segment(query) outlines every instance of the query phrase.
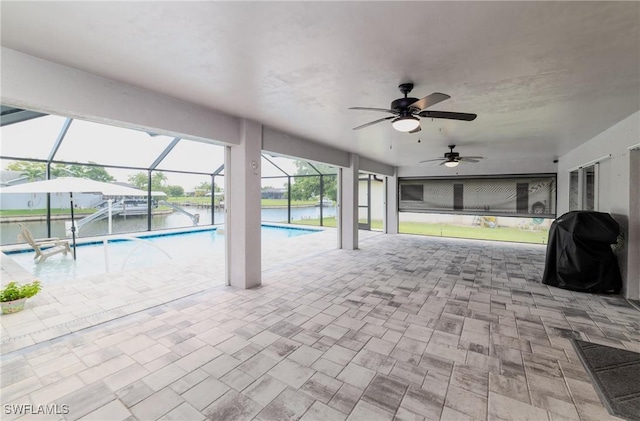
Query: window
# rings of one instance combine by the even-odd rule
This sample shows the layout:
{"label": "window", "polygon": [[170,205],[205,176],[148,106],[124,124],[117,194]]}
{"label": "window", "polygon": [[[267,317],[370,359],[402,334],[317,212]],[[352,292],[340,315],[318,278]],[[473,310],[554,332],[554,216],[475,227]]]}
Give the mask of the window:
{"label": "window", "polygon": [[591,165],[579,168],[570,172],[569,177],[569,210],[574,211],[579,210],[598,211],[598,180],[599,164],[596,163]]}
{"label": "window", "polygon": [[584,188],[583,201],[583,209],[586,210],[592,211],[596,210],[596,205],[597,167],[597,163],[588,167],[584,168],[584,183],[583,190]]}
{"label": "window", "polygon": [[517,213],[523,214],[528,213],[529,195],[529,183],[517,183],[516,186],[517,195],[516,200],[516,205]]}
{"label": "window", "polygon": [[105,165],[115,165],[125,167],[147,168],[169,144],[173,138],[166,136],[150,136],[147,132],[80,120],[73,120],[66,134],[54,159],[59,161],[83,163],[96,162]]}
{"label": "window", "polygon": [[503,216],[534,216],[538,218],[554,218],[556,211],[556,176],[548,174],[539,175],[475,177],[409,178],[399,180],[400,201],[399,202],[399,212],[447,213],[452,214]]}
{"label": "window", "polygon": [[400,186],[401,197],[400,200],[403,201],[416,201],[420,202],[424,201],[423,194],[424,194],[423,185],[421,184],[406,184]]}
{"label": "window", "polygon": [[570,172],[570,176],[569,199],[569,210],[571,211],[580,210],[579,191],[580,191],[579,184],[579,170],[575,170]]}
{"label": "window", "polygon": [[453,185],[454,189],[453,191],[454,195],[454,202],[453,206],[454,210],[462,210],[464,209],[463,198],[464,184],[455,184]]}
{"label": "window", "polygon": [[54,145],[65,123],[66,119],[63,117],[47,115],[45,116],[2,127],[0,129],[0,148],[3,156],[12,157],[23,158],[46,159],[51,153]]}

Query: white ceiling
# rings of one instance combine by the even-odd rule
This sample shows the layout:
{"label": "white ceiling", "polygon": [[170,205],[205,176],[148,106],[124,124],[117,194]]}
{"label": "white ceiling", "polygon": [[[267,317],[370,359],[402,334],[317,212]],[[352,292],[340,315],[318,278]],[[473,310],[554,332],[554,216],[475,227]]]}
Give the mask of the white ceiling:
{"label": "white ceiling", "polygon": [[[5,47],[236,115],[251,118],[270,126],[393,165],[413,165],[422,160],[443,155],[447,144],[456,143],[462,155],[482,155],[497,159],[552,159],[570,150],[640,109],[640,3],[632,2],[141,2],[1,2],[1,43]],[[401,95],[396,85],[409,80],[416,85],[412,95],[419,98],[434,92],[448,93],[452,98],[431,108],[437,110],[476,113],[479,117],[473,122],[423,119],[420,134],[401,134],[391,129],[389,121],[354,132],[351,128],[386,115],[373,112],[346,110],[350,106],[385,107]]]}

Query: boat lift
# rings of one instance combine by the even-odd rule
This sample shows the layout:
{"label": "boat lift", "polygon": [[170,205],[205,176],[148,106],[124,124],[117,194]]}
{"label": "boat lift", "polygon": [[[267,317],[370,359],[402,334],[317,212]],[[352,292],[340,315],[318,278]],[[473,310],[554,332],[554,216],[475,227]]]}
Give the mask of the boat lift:
{"label": "boat lift", "polygon": [[[81,228],[89,223],[106,218],[109,218],[109,226],[108,233],[112,235],[112,215],[127,215],[128,210],[124,199],[113,202],[112,200],[105,201],[109,204],[106,207],[102,208],[80,220],[76,222],[76,230],[79,232]],[[187,216],[192,220],[193,226],[198,226],[200,215],[191,213],[178,206],[163,200],[158,203],[168,207],[169,207]],[[64,225],[68,234],[70,231],[71,223],[67,220]],[[135,213],[140,215],[143,213]]]}
{"label": "boat lift", "polygon": [[197,226],[199,222],[199,219],[200,215],[198,214],[193,214],[187,211],[176,205],[170,203],[166,201],[162,200],[163,201],[159,201],[159,204],[164,205],[170,207],[175,210],[186,215],[187,216],[192,220],[193,224],[193,226]]}

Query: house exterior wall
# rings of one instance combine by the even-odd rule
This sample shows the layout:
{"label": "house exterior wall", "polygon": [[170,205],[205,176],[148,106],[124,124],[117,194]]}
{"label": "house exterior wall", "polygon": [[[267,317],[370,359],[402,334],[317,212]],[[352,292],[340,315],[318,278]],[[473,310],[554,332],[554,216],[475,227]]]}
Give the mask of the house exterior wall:
{"label": "house exterior wall", "polygon": [[[0,193],[0,208],[5,210],[28,209],[46,209],[46,194],[40,193],[26,193],[12,194]],[[89,208],[93,207],[102,200],[102,195],[85,193],[76,193],[74,196],[74,206],[77,208]],[[51,193],[51,208],[69,208],[70,199],[68,193]]]}
{"label": "house exterior wall", "polygon": [[637,206],[640,189],[638,177],[638,170],[635,163],[632,172],[632,160],[635,159],[630,149],[636,145],[640,145],[640,111],[623,120],[559,158],[558,171],[558,216],[569,211],[569,175],[572,170],[611,154],[611,158],[601,159],[599,166],[597,211],[610,213],[618,222],[625,237],[625,247],[618,255],[622,276],[625,284],[623,292],[626,297],[636,299],[640,298],[640,216]]}
{"label": "house exterior wall", "polygon": [[503,179],[493,178],[488,179],[484,178],[473,179],[461,177],[457,182],[455,178],[439,179],[414,179],[400,180],[401,189],[405,186],[418,188],[422,187],[423,201],[411,200],[404,200],[401,194],[399,209],[407,211],[417,211],[426,210],[434,212],[440,211],[445,212],[454,210],[454,184],[459,183],[463,185],[463,208],[460,212],[480,211],[491,214],[511,213],[516,217],[518,210],[517,187],[518,183],[524,183],[528,186],[527,207],[528,212],[533,212],[534,205],[543,205],[545,210],[543,213],[553,214],[555,209],[556,193],[553,177],[546,176],[539,179],[525,177],[519,178],[507,178]]}

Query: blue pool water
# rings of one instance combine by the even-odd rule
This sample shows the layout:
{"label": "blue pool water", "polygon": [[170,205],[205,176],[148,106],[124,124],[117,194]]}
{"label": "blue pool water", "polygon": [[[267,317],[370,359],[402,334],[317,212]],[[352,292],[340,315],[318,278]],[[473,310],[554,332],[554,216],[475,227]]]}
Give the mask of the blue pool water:
{"label": "blue pool water", "polygon": [[[202,230],[167,234],[157,233],[139,236],[139,240],[117,238],[108,240],[106,247],[103,241],[78,245],[76,252],[77,258],[75,262],[71,255],[64,256],[60,254],[52,256],[42,263],[36,264],[33,259],[35,252],[5,252],[15,261],[32,274],[44,284],[56,283],[71,279],[146,267],[174,262],[186,263],[198,261],[222,261],[224,257],[224,234],[215,229]],[[320,230],[262,225],[262,240],[263,246],[279,239],[315,233]]]}

